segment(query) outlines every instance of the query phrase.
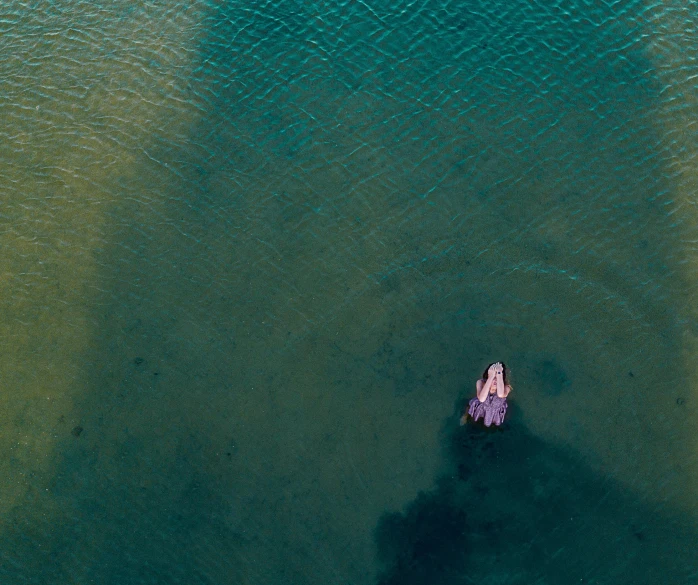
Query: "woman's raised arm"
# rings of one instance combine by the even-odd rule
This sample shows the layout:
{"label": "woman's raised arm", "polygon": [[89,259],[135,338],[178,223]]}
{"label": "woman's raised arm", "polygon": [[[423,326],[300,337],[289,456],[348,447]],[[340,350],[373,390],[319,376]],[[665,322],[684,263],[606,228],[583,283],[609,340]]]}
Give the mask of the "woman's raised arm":
{"label": "woman's raised arm", "polygon": [[501,398],[506,398],[509,392],[510,388],[504,383],[503,374],[501,370],[499,370],[496,377],[496,388],[497,396]]}
{"label": "woman's raised arm", "polygon": [[486,400],[488,395],[491,387],[495,379],[493,377],[489,377],[484,383],[482,379],[477,381],[476,385],[477,393],[478,400],[483,404]]}

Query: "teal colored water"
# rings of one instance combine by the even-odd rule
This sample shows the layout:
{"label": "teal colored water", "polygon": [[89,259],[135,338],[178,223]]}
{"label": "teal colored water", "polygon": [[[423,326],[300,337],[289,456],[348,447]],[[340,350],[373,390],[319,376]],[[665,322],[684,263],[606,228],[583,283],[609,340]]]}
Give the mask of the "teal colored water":
{"label": "teal colored water", "polygon": [[[171,584],[696,583],[698,526],[696,252],[698,229],[695,122],[698,47],[695,10],[677,2],[381,1],[125,1],[38,0],[31,5],[11,0],[0,17],[2,139],[0,143],[0,368],[3,390],[0,400],[0,582],[38,584]],[[486,364],[504,359],[514,387],[504,429],[457,425],[460,414]]]}

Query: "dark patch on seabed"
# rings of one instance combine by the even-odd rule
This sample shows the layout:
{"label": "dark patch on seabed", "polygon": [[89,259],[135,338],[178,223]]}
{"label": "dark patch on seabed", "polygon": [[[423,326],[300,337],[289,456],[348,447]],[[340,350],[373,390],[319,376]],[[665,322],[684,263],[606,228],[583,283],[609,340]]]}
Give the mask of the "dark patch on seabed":
{"label": "dark patch on seabed", "polygon": [[660,503],[639,502],[616,483],[591,471],[577,456],[534,436],[519,422],[488,428],[476,423],[444,432],[450,469],[438,479],[436,490],[421,494],[400,513],[386,514],[379,522],[376,533],[379,557],[385,567],[379,585],[410,585],[478,583],[543,584],[583,583],[588,584],[694,583],[698,568],[694,547],[698,534],[678,513],[672,516],[660,510]]}
{"label": "dark patch on seabed", "polygon": [[555,396],[566,390],[570,385],[570,381],[565,371],[557,362],[554,358],[546,358],[539,361],[534,368],[534,374],[537,385],[544,393],[550,396]]}

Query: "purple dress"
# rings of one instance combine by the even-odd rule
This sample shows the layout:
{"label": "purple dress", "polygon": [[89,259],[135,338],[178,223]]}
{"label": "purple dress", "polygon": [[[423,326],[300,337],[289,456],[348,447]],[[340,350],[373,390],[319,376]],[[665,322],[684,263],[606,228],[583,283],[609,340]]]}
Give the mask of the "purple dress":
{"label": "purple dress", "polygon": [[468,414],[476,421],[484,417],[484,424],[488,427],[493,423],[498,426],[502,424],[507,408],[507,403],[506,398],[501,398],[495,393],[490,393],[484,402],[480,402],[477,396],[469,401]]}

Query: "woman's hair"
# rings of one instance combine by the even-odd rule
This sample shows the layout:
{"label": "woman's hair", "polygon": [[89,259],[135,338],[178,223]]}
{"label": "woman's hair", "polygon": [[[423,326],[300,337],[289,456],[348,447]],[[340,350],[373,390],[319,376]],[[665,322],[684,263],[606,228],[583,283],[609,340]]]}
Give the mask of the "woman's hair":
{"label": "woman's hair", "polygon": [[[508,385],[507,376],[507,368],[504,362],[499,362],[502,364],[503,376],[503,381],[505,386]],[[488,378],[488,374],[489,368],[496,362],[493,362],[488,365],[484,371],[482,377],[482,379],[486,381]]]}

